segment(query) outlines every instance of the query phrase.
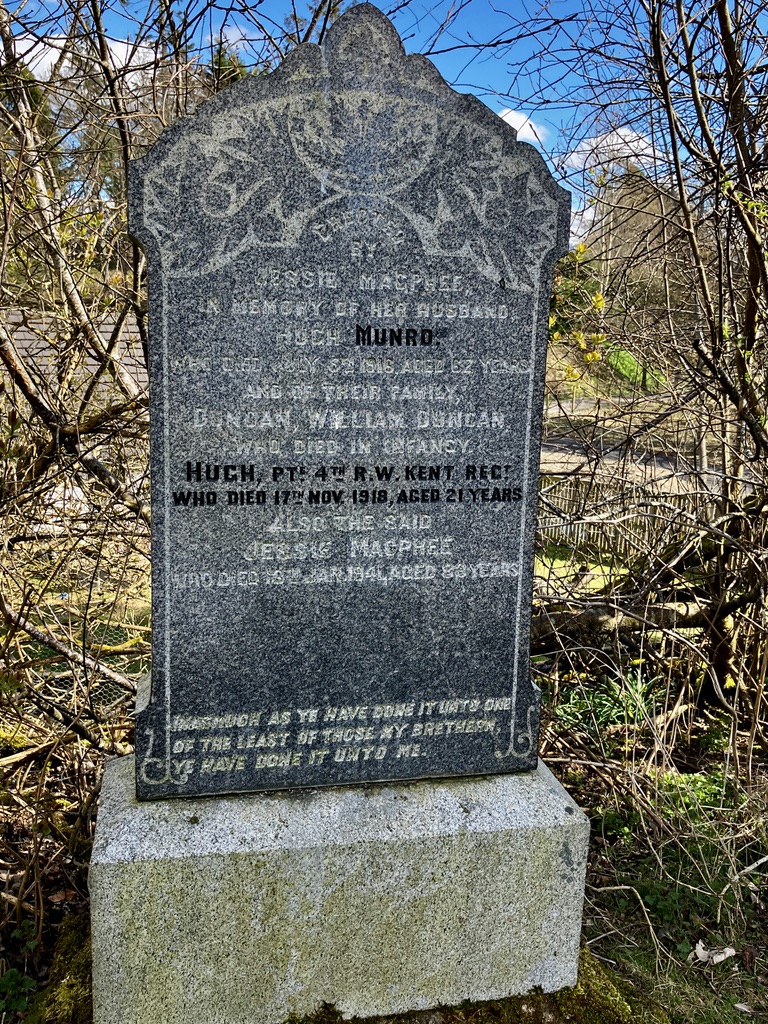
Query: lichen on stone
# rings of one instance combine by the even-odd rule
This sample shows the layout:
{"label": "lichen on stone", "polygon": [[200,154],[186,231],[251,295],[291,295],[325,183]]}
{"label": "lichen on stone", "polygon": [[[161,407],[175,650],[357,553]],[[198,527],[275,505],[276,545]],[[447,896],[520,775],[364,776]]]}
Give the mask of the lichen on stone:
{"label": "lichen on stone", "polygon": [[[480,1003],[465,1003],[460,1006],[391,1017],[373,1018],[366,1024],[669,1024],[669,1016],[645,996],[641,999],[630,991],[627,985],[603,965],[584,947],[580,952],[577,986],[549,994],[536,991],[520,996]],[[88,914],[67,917],[60,927],[48,983],[34,998],[24,1024],[92,1024],[90,928]],[[336,1007],[325,1003],[312,1014],[302,1017],[290,1016],[285,1024],[348,1024]]]}
{"label": "lichen on stone", "polygon": [[[668,1015],[648,998],[638,999],[615,974],[603,966],[590,952],[586,946],[580,952],[577,985],[551,994],[536,991],[520,996],[480,1003],[465,1003],[453,1008],[440,1008],[432,1011],[370,1020],[367,1024],[670,1024]],[[344,1024],[344,1019],[335,1007],[325,1004],[314,1013],[303,1018],[291,1017],[285,1024]]]}

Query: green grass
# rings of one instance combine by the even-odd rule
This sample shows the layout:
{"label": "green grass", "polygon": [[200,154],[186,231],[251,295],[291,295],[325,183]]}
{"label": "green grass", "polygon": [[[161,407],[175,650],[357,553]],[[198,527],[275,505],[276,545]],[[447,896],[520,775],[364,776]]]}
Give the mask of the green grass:
{"label": "green grass", "polygon": [[637,991],[646,993],[667,1012],[671,1024],[745,1024],[749,1021],[764,1019],[764,1015],[758,1012],[756,1017],[736,1008],[736,1004],[747,1005],[758,1011],[765,1005],[759,980],[744,968],[739,955],[713,967],[705,966],[684,957],[665,956],[659,961],[650,939],[641,939],[634,944],[628,944],[617,949],[606,949],[606,943],[596,943],[593,948],[599,953],[608,955],[616,964],[616,972]]}
{"label": "green grass", "polygon": [[618,347],[613,347],[605,353],[605,361],[617,375],[633,387],[645,387],[645,390],[651,393],[661,390],[667,386],[664,376],[649,366],[641,364],[632,353],[625,349]]}
{"label": "green grass", "polygon": [[595,558],[585,556],[583,552],[565,544],[547,544],[535,553],[534,576],[540,580],[552,580],[555,585],[570,584],[583,593],[592,593],[602,590],[610,580],[617,581],[618,577],[625,574],[625,569],[618,569],[615,561],[605,562]]}

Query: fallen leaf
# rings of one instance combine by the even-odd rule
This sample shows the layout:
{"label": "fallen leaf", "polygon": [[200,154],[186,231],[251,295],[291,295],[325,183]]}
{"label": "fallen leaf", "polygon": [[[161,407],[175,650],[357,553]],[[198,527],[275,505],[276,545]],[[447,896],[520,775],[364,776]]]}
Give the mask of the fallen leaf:
{"label": "fallen leaf", "polygon": [[73,899],[76,894],[73,890],[66,889],[53,894],[48,897],[49,901],[55,904]]}
{"label": "fallen leaf", "polygon": [[736,950],[731,947],[722,948],[710,951],[711,957],[711,963],[714,965],[723,962],[732,957],[736,956]]}
{"label": "fallen leaf", "polygon": [[712,965],[718,964],[736,955],[736,950],[731,947],[717,947],[708,950],[701,939],[695,946],[694,954],[688,959],[691,960],[695,956],[700,962]]}
{"label": "fallen leaf", "polygon": [[755,1012],[753,1008],[747,1004],[743,1003],[738,1003],[734,1005],[734,1009],[738,1010],[745,1013],[752,1014]]}
{"label": "fallen leaf", "polygon": [[755,946],[749,945],[745,945],[741,951],[741,958],[744,966],[749,972],[754,972],[756,958],[760,950]]}

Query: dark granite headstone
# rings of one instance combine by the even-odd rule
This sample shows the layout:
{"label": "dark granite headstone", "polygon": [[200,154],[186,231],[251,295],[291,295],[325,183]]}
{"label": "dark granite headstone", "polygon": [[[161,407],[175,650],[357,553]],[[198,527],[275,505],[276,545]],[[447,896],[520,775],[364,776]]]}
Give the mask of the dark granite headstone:
{"label": "dark granite headstone", "polygon": [[139,708],[136,738],[139,798],[519,771],[536,765],[539,697],[529,675],[528,642],[548,302],[552,265],[567,246],[570,202],[535,150],[478,100],[452,91],[425,57],[405,56],[396,30],[376,8],[362,4],[339,18],[322,46],[300,45],[273,75],[247,77],[168,129],[148,156],[130,166],[130,229],[146,249],[149,267],[153,517],[153,669],[151,698]]}

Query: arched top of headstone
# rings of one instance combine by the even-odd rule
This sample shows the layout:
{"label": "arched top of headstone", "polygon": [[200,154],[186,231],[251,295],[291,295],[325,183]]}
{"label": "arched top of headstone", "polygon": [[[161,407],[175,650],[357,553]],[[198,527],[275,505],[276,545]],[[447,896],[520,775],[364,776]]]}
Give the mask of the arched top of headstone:
{"label": "arched top of headstone", "polygon": [[515,130],[473,97],[458,94],[447,85],[431,62],[421,55],[406,55],[396,30],[387,17],[371,4],[361,4],[344,13],[329,30],[322,45],[302,44],[270,75],[251,75],[200,105],[195,114],[171,125],[146,157],[130,165],[130,221],[132,233],[159,258],[165,276],[196,277],[225,268],[246,250],[283,250],[298,243],[319,217],[337,216],[362,203],[378,203],[405,219],[423,251],[431,257],[464,255],[482,276],[530,289],[542,268],[567,249],[570,204],[568,194],[556,184],[540,155],[530,145],[517,141]]}
{"label": "arched top of headstone", "polygon": [[[389,88],[393,94],[402,94],[404,87],[437,95],[449,89],[432,62],[420,55],[407,56],[397,31],[391,21],[373,4],[364,3],[351,8],[332,25],[321,45],[307,44],[297,47],[282,65],[287,76],[302,78],[309,72],[348,88]],[[381,70],[386,67],[390,72],[384,77]]]}

